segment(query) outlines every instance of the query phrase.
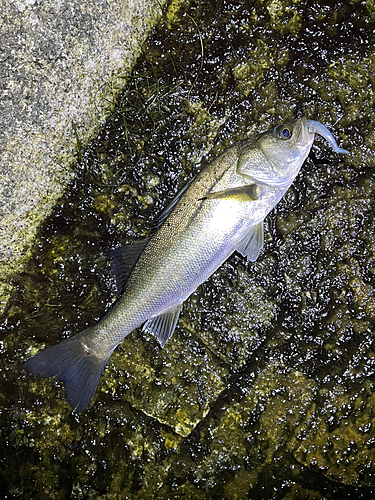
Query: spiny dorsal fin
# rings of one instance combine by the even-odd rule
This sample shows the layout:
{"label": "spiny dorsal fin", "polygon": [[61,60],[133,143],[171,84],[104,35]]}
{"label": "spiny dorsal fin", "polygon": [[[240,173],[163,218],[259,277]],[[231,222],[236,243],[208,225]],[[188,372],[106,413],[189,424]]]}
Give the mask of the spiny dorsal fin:
{"label": "spiny dorsal fin", "polygon": [[195,177],[192,178],[192,179],[187,182],[177,194],[172,201],[168,206],[160,215],[157,220],[155,229],[159,228],[165,221],[177,204],[183,195],[187,190],[195,179]]}

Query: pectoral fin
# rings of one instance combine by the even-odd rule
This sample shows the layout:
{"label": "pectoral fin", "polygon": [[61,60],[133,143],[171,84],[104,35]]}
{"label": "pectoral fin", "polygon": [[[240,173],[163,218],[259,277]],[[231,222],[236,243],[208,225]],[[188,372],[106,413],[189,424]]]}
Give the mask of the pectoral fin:
{"label": "pectoral fin", "polygon": [[250,230],[242,240],[241,239],[235,249],[250,261],[253,262],[257,259],[260,252],[263,246],[264,242],[264,238],[263,221],[254,226],[252,226]]}
{"label": "pectoral fin", "polygon": [[256,201],[259,197],[259,187],[254,183],[248,185],[232,188],[208,194],[200,199],[202,200],[209,199],[219,199],[236,201],[241,202]]}
{"label": "pectoral fin", "polygon": [[165,312],[158,316],[150,319],[146,321],[143,327],[143,331],[147,331],[154,335],[158,340],[162,348],[172,335],[175,329],[179,316],[181,310],[182,304],[181,304],[176,307],[169,309]]}

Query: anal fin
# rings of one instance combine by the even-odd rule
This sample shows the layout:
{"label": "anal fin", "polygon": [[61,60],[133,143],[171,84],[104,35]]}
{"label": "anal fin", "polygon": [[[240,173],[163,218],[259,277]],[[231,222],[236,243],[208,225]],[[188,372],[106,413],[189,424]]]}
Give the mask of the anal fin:
{"label": "anal fin", "polygon": [[171,308],[159,315],[146,321],[142,329],[154,335],[158,340],[162,348],[169,339],[172,336],[178,321],[179,315],[182,307],[182,303],[176,307]]}

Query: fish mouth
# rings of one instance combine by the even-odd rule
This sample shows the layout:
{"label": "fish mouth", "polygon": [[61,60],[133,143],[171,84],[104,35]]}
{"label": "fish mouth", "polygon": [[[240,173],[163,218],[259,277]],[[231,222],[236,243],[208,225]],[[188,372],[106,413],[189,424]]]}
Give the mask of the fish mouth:
{"label": "fish mouth", "polygon": [[312,144],[315,138],[315,133],[312,128],[309,127],[309,123],[312,120],[307,120],[305,116],[300,118],[299,126],[300,124],[300,129],[297,136],[296,140],[295,145],[300,151],[302,153]]}

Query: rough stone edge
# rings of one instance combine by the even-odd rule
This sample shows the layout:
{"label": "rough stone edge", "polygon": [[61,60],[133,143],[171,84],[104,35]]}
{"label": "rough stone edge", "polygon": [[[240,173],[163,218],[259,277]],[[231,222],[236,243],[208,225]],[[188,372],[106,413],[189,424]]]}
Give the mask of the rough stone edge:
{"label": "rough stone edge", "polygon": [[[53,81],[49,88],[51,95],[42,94],[46,100],[55,98],[54,88],[58,93],[70,77],[76,79],[71,85],[67,101],[58,110],[59,102],[55,100],[52,107],[39,102],[43,116],[38,123],[31,115],[35,101],[26,112],[22,98],[12,103],[12,85],[17,85],[17,74],[14,61],[7,74],[0,74],[3,81],[0,111],[1,134],[0,145],[2,152],[0,159],[0,280],[0,313],[5,307],[10,293],[9,280],[20,271],[29,258],[39,226],[54,206],[74,174],[70,166],[77,158],[77,144],[74,130],[75,126],[83,147],[92,139],[113,108],[117,97],[126,83],[126,79],[140,54],[143,44],[152,28],[160,17],[166,0],[115,0],[106,5],[111,11],[106,10],[107,25],[92,17],[88,20],[93,31],[89,33],[94,45],[100,45],[96,62],[91,54],[72,54],[72,60],[61,68],[61,81]],[[55,78],[53,64],[40,69],[27,47],[20,51],[8,44],[2,57],[2,62],[10,57],[22,67],[19,86],[31,79],[30,87],[40,90],[46,78]],[[13,31],[8,41],[34,23],[38,24],[38,5],[32,0],[19,0],[1,13],[0,32]],[[85,50],[85,33],[77,33],[72,37],[71,32],[64,36],[71,50],[72,44],[80,51]],[[73,0],[66,0],[64,6],[74,9],[84,17],[89,9],[96,15],[92,2],[80,5]],[[13,130],[6,129],[11,111]],[[47,26],[46,35],[51,35],[55,27]],[[27,183],[17,182],[16,170],[20,179],[27,178]],[[107,39],[107,45],[100,44],[103,39],[103,32]],[[14,7],[18,8],[19,17],[14,17]],[[104,7],[100,3],[97,13]],[[33,96],[40,97],[40,91]],[[30,60],[25,62],[25,54]],[[87,52],[92,48],[86,45]],[[84,39],[80,45],[81,34]]]}

